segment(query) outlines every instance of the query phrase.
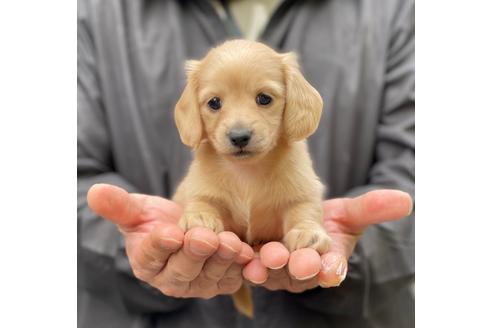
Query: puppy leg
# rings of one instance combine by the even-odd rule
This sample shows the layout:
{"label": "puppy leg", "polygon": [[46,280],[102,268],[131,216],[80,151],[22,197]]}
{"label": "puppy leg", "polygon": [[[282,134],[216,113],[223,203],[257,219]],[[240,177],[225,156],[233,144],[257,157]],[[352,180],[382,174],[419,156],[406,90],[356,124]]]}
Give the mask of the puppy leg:
{"label": "puppy leg", "polygon": [[321,222],[322,218],[322,211],[321,204],[307,202],[292,205],[284,214],[284,236],[283,240],[285,245],[291,252],[297,249],[304,248],[312,248],[322,254],[328,251],[331,240]]}
{"label": "puppy leg", "polygon": [[192,201],[186,205],[183,216],[179,219],[179,226],[185,231],[197,226],[209,228],[215,232],[220,232],[224,230],[224,224],[223,226],[222,216],[219,210],[214,206],[206,202],[200,201]]}

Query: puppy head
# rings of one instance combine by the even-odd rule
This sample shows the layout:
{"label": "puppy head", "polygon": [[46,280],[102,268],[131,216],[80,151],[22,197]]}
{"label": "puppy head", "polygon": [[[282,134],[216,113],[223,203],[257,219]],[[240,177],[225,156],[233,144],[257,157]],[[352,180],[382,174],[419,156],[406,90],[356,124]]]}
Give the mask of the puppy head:
{"label": "puppy head", "polygon": [[291,53],[279,54],[261,43],[242,40],[233,40],[211,50],[202,61],[188,61],[186,67],[188,82],[175,110],[175,119],[182,141],[190,147],[197,148],[202,140],[207,139],[218,153],[232,159],[259,158],[274,148],[281,139],[291,142],[301,140],[312,134],[318,126],[323,103],[319,94],[304,78],[300,72],[295,55]]}

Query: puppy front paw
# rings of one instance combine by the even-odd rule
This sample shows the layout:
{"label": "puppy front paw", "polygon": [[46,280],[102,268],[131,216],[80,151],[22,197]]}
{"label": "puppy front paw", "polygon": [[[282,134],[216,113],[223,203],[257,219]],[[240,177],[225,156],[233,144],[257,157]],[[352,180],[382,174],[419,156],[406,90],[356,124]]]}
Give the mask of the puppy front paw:
{"label": "puppy front paw", "polygon": [[284,236],[283,240],[284,244],[291,252],[298,249],[303,248],[312,248],[322,254],[328,251],[331,243],[331,239],[325,230],[321,225],[315,224],[317,225],[298,225],[293,228]]}
{"label": "puppy front paw", "polygon": [[186,232],[188,230],[194,227],[204,227],[212,230],[217,233],[224,231],[224,227],[221,219],[215,215],[210,213],[202,212],[194,212],[186,213],[186,211],[180,219],[178,224],[181,229]]}

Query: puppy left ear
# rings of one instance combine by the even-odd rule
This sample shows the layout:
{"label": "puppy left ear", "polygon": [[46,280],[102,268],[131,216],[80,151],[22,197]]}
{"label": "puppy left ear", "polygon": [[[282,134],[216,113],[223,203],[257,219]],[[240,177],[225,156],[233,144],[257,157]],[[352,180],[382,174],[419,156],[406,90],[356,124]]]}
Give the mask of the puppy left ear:
{"label": "puppy left ear", "polygon": [[298,141],[306,138],[315,132],[319,124],[323,105],[323,101],[317,90],[305,79],[300,71],[296,55],[293,53],[281,54],[284,67],[286,86],[286,103],[283,120],[285,136],[289,142]]}
{"label": "puppy left ear", "polygon": [[197,96],[197,73],[199,68],[200,62],[195,60],[190,60],[185,63],[185,68],[187,76],[187,83],[183,92],[175,107],[175,122],[182,141],[185,145],[196,149],[202,140],[202,131],[203,131]]}

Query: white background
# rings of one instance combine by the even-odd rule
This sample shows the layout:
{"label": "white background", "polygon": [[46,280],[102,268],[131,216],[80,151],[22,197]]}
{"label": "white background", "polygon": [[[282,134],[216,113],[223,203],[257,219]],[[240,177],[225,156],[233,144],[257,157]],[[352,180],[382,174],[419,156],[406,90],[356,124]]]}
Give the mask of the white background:
{"label": "white background", "polygon": [[417,234],[416,243],[416,311],[417,327],[492,327],[492,251],[492,103],[492,1],[425,1],[417,1],[416,92],[416,150],[416,219]]}
{"label": "white background", "polygon": [[76,327],[76,162],[76,1],[0,1],[0,327]]}
{"label": "white background", "polygon": [[[76,1],[3,1],[0,5],[0,299],[0,327],[76,327]],[[417,50],[416,69],[417,163],[416,170],[417,256],[416,293],[417,327],[492,327],[491,249],[492,163],[492,3],[488,1],[422,1],[417,1]]]}

